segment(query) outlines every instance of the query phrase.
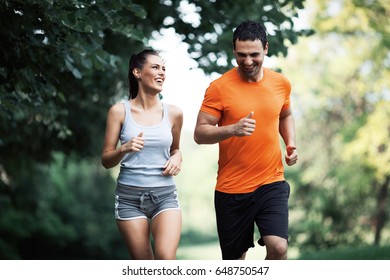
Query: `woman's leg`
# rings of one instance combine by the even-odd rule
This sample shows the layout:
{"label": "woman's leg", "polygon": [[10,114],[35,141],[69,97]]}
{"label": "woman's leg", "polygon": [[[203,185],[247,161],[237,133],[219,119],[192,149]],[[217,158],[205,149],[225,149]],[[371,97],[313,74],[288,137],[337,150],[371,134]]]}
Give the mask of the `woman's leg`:
{"label": "woman's leg", "polygon": [[166,260],[172,260],[176,259],[176,253],[178,245],[179,244],[182,225],[182,214],[180,209],[176,209],[174,210],[168,210],[164,211],[159,214],[153,219],[151,223],[152,233],[154,238],[155,244],[155,259]]}
{"label": "woman's leg", "polygon": [[117,220],[117,225],[120,232],[124,240],[129,252],[130,256],[135,260],[150,260],[154,259],[153,251],[152,250],[150,240],[150,229],[149,220],[141,218],[142,219],[126,220]]}

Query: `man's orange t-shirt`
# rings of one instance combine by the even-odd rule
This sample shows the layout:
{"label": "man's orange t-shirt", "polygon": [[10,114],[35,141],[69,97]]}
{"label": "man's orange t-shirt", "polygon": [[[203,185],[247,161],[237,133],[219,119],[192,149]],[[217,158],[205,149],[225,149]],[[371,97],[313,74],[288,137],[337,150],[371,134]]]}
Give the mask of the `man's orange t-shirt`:
{"label": "man's orange t-shirt", "polygon": [[279,139],[279,117],[281,110],[289,108],[291,85],[285,76],[272,70],[265,68],[262,80],[258,82],[246,82],[240,76],[235,67],[211,83],[207,90],[200,110],[221,119],[217,126],[223,126],[236,123],[242,118],[254,111],[253,117],[256,121],[256,127],[254,132],[251,136],[237,137],[232,137],[219,143],[219,151],[218,172],[216,190],[227,193],[247,193],[252,192],[262,185],[284,180],[284,171]]}

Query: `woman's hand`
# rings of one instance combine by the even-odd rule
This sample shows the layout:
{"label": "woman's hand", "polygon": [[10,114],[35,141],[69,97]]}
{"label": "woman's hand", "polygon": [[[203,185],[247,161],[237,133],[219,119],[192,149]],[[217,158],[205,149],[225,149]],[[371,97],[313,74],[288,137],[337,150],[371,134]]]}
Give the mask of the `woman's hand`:
{"label": "woman's hand", "polygon": [[144,146],[144,139],[142,138],[143,134],[143,132],[140,132],[138,136],[134,137],[128,142],[122,145],[121,147],[121,151],[123,154],[133,152],[138,152],[142,150]]}
{"label": "woman's hand", "polygon": [[181,170],[182,160],[181,152],[178,150],[175,151],[177,152],[173,153],[164,166],[164,170],[162,173],[163,176],[171,175],[174,176],[178,175]]}

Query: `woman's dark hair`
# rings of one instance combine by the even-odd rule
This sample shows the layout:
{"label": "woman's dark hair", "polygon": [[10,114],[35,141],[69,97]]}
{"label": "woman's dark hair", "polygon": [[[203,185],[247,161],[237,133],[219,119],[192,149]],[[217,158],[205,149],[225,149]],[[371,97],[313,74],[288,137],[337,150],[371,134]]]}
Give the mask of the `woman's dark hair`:
{"label": "woman's dark hair", "polygon": [[263,43],[263,48],[265,48],[267,43],[267,37],[266,30],[263,24],[259,22],[248,20],[243,22],[235,29],[235,30],[233,34],[233,49],[235,49],[235,43],[237,40],[242,41],[252,41],[259,40]]}
{"label": "woman's dark hair", "polygon": [[136,54],[131,55],[131,57],[129,63],[128,75],[129,87],[129,99],[133,99],[137,96],[138,92],[138,82],[136,78],[133,73],[133,69],[137,68],[142,70],[146,62],[148,56],[151,55],[160,55],[154,50],[150,49],[146,49]]}

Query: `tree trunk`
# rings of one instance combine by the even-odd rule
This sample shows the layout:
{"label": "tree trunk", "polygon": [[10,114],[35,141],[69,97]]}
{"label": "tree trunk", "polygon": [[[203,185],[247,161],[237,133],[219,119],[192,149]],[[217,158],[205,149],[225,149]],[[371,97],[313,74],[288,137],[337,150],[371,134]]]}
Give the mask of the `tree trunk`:
{"label": "tree trunk", "polygon": [[389,186],[390,181],[390,177],[388,176],[380,187],[380,188],[377,199],[377,211],[375,219],[375,238],[374,242],[375,246],[380,244],[381,234],[383,228],[388,218],[386,209],[387,209],[388,188]]}

